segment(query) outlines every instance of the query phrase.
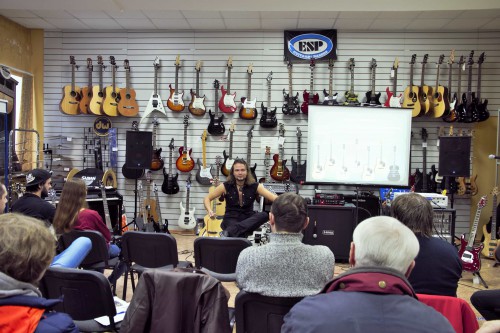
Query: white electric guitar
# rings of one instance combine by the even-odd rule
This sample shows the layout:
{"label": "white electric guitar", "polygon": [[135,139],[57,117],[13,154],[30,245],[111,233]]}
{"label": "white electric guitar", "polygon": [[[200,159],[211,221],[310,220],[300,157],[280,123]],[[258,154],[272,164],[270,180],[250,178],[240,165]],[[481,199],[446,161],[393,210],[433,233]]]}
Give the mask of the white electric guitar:
{"label": "white electric guitar", "polygon": [[141,122],[146,118],[154,111],[160,112],[166,116],[166,113],[164,108],[163,103],[158,93],[157,84],[158,75],[158,71],[160,66],[160,61],[159,57],[156,57],[153,63],[154,67],[154,90],[150,98],[140,122]]}
{"label": "white electric guitar", "polygon": [[191,210],[189,207],[189,202],[191,182],[191,173],[190,173],[187,180],[186,187],[186,206],[184,207],[181,201],[180,204],[180,208],[181,212],[178,221],[178,226],[183,229],[193,229],[196,225],[196,220],[194,216],[195,211],[195,207],[194,206]]}

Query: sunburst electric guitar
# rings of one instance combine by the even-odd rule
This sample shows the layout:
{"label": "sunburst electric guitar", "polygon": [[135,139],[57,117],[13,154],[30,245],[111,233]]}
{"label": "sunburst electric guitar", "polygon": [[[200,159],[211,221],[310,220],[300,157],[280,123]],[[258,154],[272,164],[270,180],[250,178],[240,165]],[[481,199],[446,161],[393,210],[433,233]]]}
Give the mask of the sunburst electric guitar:
{"label": "sunburst electric guitar", "polygon": [[200,95],[199,88],[199,81],[200,73],[202,65],[202,61],[197,61],[195,68],[196,74],[196,91],[190,90],[191,98],[191,102],[188,107],[189,112],[194,115],[197,116],[203,116],[206,112],[206,108],[204,104],[204,102],[206,97],[205,96],[201,97]]}
{"label": "sunburst electric guitar", "polygon": [[256,99],[257,98],[251,99],[251,79],[253,72],[253,64],[249,64],[247,71],[247,97],[242,97],[241,102],[241,107],[239,113],[240,118],[248,120],[252,120],[257,118]]}
{"label": "sunburst electric guitar", "polygon": [[184,172],[189,172],[193,169],[195,165],[194,161],[191,156],[193,150],[187,146],[187,128],[189,125],[189,116],[185,114],[183,123],[184,125],[184,146],[179,148],[179,153],[180,155],[176,161],[176,166],[179,171]]}
{"label": "sunburst electric guitar", "polygon": [[184,110],[185,106],[183,99],[184,92],[179,92],[178,86],[178,82],[179,70],[181,66],[180,62],[180,58],[179,54],[176,58],[175,65],[176,70],[175,71],[175,85],[173,89],[171,85],[169,85],[170,91],[170,96],[168,100],[167,101],[167,107],[171,110],[175,112],[180,112]]}

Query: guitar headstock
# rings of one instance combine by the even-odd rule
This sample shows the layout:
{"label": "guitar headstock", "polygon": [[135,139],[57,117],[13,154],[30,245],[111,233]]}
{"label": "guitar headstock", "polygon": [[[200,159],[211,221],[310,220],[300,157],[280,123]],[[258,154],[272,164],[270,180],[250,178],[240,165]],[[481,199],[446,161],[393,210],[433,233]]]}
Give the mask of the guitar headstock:
{"label": "guitar headstock", "polygon": [[299,139],[302,135],[300,127],[297,127],[296,135]]}
{"label": "guitar headstock", "polygon": [[253,136],[253,132],[255,124],[254,126],[253,124],[247,133],[248,140],[249,138],[250,140]]}
{"label": "guitar headstock", "polygon": [[293,66],[292,62],[290,61],[288,57],[285,57],[284,59],[287,64],[288,71],[289,70],[291,70]]}
{"label": "guitar headstock", "polygon": [[74,56],[70,56],[70,63],[71,65],[75,65],[76,64],[75,59],[75,57]]}
{"label": "guitar headstock", "polygon": [[130,71],[130,68],[129,61],[130,60],[126,59],[124,61],[124,68],[126,71]]}
{"label": "guitar headstock", "polygon": [[416,61],[416,56],[418,55],[414,54],[413,54],[411,58],[410,65],[414,66],[412,65],[414,65]]}
{"label": "guitar headstock", "polygon": [[454,63],[455,56],[454,55],[455,50],[453,48],[450,53],[449,59],[448,60],[448,64],[451,65]]}
{"label": "guitar headstock", "polygon": [[97,58],[97,62],[101,67],[103,64],[103,57],[100,55],[99,54]]}
{"label": "guitar headstock", "polygon": [[153,183],[153,185],[154,193],[157,194],[158,192],[158,187],[156,183]]}
{"label": "guitar headstock", "polygon": [[441,54],[439,58],[438,63],[440,65],[443,63],[445,55],[443,54]]}
{"label": "guitar headstock", "polygon": [[315,59],[311,57],[310,62],[310,66],[311,72],[314,68],[315,66]]}
{"label": "guitar headstock", "polygon": [[205,142],[207,138],[208,134],[207,136],[207,130],[205,129],[202,134],[201,138],[203,142]]}
{"label": "guitar headstock", "polygon": [[283,123],[280,123],[279,126],[279,136],[284,137],[285,133],[285,128]]}
{"label": "guitar headstock", "polygon": [[421,137],[424,142],[427,140],[428,136],[427,130],[424,128],[422,128],[421,131]]}
{"label": "guitar headstock", "polygon": [[495,196],[497,196],[499,194],[498,187],[495,186],[492,191],[492,195]]}
{"label": "guitar headstock", "polygon": [[481,55],[480,55],[477,63],[480,65],[484,62],[485,56],[485,52],[482,52]]}
{"label": "guitar headstock", "polygon": [[153,62],[153,67],[154,65],[155,69],[158,69],[160,66],[160,58],[157,56],[156,56]]}
{"label": "guitar headstock", "polygon": [[93,69],[92,60],[91,58],[87,58],[87,67],[91,72]]}
{"label": "guitar headstock", "polygon": [[395,70],[398,69],[399,65],[399,59],[400,58],[396,57],[393,64],[393,67],[391,67]]}
{"label": "guitar headstock", "polygon": [[141,194],[142,194],[143,187],[142,182],[140,179],[138,182],[138,193]]}
{"label": "guitar headstock", "polygon": [[328,66],[330,70],[332,70],[334,66],[335,61],[334,59],[330,59],[329,62]]}
{"label": "guitar headstock", "polygon": [[354,70],[355,64],[355,58],[350,58],[349,63],[349,68],[351,72]]}
{"label": "guitar headstock", "polygon": [[113,67],[117,67],[116,64],[115,58],[114,56],[110,56],[110,63]]}
{"label": "guitar headstock", "polygon": [[146,173],[146,179],[148,183],[149,186],[151,183],[152,177],[152,173],[149,169]]}
{"label": "guitar headstock", "polygon": [[175,66],[178,68],[182,67],[181,66],[180,57],[180,55],[177,55],[175,62]]}
{"label": "guitar headstock", "polygon": [[152,123],[154,127],[154,128],[158,127],[159,124],[158,117],[155,115],[153,119]]}
{"label": "guitar headstock", "polygon": [[213,87],[216,89],[214,90],[218,90],[220,86],[220,82],[218,80],[214,80]]}
{"label": "guitar headstock", "polygon": [[270,84],[272,80],[273,72],[271,71],[266,78],[266,79],[268,83],[269,84]]}
{"label": "guitar headstock", "polygon": [[174,145],[174,138],[172,138],[168,147],[169,147],[170,150],[173,150],[175,148]]}
{"label": "guitar headstock", "polygon": [[183,122],[184,126],[184,128],[187,128],[189,124],[189,115],[185,115],[184,118]]}
{"label": "guitar headstock", "polygon": [[471,50],[467,64],[470,66],[472,66],[474,63],[473,58],[474,54],[474,50]]}
{"label": "guitar headstock", "polygon": [[271,149],[270,146],[266,146],[265,153],[266,157],[270,157],[270,153]]}
{"label": "guitar headstock", "polygon": [[235,130],[235,126],[234,121],[231,121],[229,130],[230,132],[234,132]]}
{"label": "guitar headstock", "polygon": [[445,128],[446,127],[443,126],[439,127],[438,133],[438,137],[443,137],[445,134]]}
{"label": "guitar headstock", "polygon": [[465,59],[463,55],[461,55],[458,63],[459,67],[462,67],[464,65]]}
{"label": "guitar headstock", "polygon": [[199,71],[200,73],[202,65],[202,61],[200,60],[198,60],[196,64],[195,69],[198,73]]}
{"label": "guitar headstock", "polygon": [[134,131],[138,131],[138,123],[137,121],[133,121],[132,124],[132,130]]}
{"label": "guitar headstock", "polygon": [[222,157],[218,155],[217,157],[216,155],[216,163],[215,163],[218,169],[222,164]]}
{"label": "guitar headstock", "polygon": [[428,58],[429,55],[427,54],[425,54],[423,60],[422,61],[422,65],[423,65],[427,64]]}
{"label": "guitar headstock", "polygon": [[371,69],[373,69],[377,67],[377,63],[375,58],[372,58],[370,66]]}
{"label": "guitar headstock", "polygon": [[232,62],[232,56],[229,56],[228,60],[227,61],[227,65],[226,65],[228,69],[231,69],[233,67]]}
{"label": "guitar headstock", "polygon": [[486,206],[487,202],[487,195],[485,195],[481,197],[477,205],[477,208],[480,209],[484,208]]}
{"label": "guitar headstock", "polygon": [[248,65],[247,72],[249,75],[252,75],[253,71],[253,63],[251,63]]}

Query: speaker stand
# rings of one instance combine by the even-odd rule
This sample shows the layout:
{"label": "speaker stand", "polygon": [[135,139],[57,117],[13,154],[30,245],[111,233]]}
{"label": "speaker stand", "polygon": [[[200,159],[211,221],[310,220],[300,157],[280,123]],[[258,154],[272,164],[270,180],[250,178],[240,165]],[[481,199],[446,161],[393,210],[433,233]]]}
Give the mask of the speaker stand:
{"label": "speaker stand", "polygon": [[[137,178],[135,178],[134,195],[134,213],[132,221],[125,226],[127,227],[133,224],[135,229],[141,231],[139,227],[136,222],[137,210],[138,192],[138,182]],[[122,231],[123,233],[123,229],[122,227]]]}

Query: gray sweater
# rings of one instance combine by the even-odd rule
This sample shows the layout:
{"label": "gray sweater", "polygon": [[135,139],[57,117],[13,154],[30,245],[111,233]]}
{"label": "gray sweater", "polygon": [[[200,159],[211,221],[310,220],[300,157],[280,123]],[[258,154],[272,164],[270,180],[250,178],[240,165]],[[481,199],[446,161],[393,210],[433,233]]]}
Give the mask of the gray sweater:
{"label": "gray sweater", "polygon": [[319,293],[323,287],[333,277],[335,258],[329,247],[319,245],[315,246],[307,245],[301,242],[303,235],[299,233],[271,233],[270,238],[270,243],[259,247],[250,247],[243,250],[239,256],[236,269],[236,279],[239,289],[267,296],[288,297],[302,297]]}

